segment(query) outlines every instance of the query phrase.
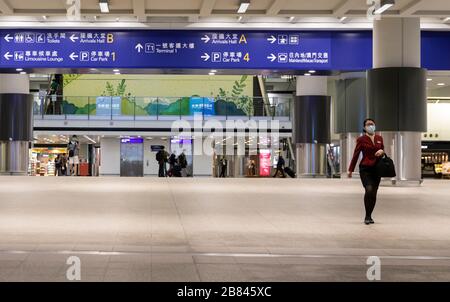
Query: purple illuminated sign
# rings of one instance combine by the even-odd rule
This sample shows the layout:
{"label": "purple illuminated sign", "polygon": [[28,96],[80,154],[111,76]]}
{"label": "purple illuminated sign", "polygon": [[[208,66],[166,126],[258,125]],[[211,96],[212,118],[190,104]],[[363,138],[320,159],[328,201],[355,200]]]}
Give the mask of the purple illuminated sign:
{"label": "purple illuminated sign", "polygon": [[133,137],[129,138],[122,138],[121,141],[122,144],[142,144],[143,142],[143,138],[140,138]]}

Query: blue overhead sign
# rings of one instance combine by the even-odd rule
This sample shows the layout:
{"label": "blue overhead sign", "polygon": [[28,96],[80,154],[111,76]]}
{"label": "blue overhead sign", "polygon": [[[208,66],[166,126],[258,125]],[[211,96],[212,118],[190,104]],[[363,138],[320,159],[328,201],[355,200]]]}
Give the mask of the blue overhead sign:
{"label": "blue overhead sign", "polygon": [[[371,41],[371,32],[298,32],[286,31],[266,32],[244,31],[173,31],[167,30],[145,31],[108,31],[82,30],[78,31],[64,30],[9,30],[0,30],[0,56],[1,68],[173,68],[206,69],[303,69],[328,70],[340,68],[348,63],[351,69],[371,68],[371,49],[366,43]],[[356,49],[369,50],[370,53],[354,53]]]}
{"label": "blue overhead sign", "polygon": [[[41,30],[5,29],[0,31],[0,68],[148,68],[163,69],[167,68],[188,69],[247,69],[270,70],[364,70],[372,68],[372,31],[299,31],[190,31],[156,30],[151,31],[137,30],[124,31],[84,30]],[[422,32],[422,67],[433,70],[450,70],[450,32],[429,32]]]}

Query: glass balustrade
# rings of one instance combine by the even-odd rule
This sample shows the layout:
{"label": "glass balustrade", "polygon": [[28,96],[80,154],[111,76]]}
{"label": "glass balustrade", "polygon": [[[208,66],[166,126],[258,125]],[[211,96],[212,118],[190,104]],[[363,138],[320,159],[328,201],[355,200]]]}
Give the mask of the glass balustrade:
{"label": "glass balustrade", "polygon": [[159,120],[192,119],[196,114],[205,119],[211,118],[234,119],[245,119],[258,118],[290,120],[290,115],[292,103],[292,98],[269,98],[266,104],[262,98],[242,96],[238,98],[215,98],[198,96],[186,97],[164,97],[142,96],[137,97],[129,96],[52,96],[40,97],[36,96],[34,100],[34,114],[36,119],[76,119],[99,120]]}

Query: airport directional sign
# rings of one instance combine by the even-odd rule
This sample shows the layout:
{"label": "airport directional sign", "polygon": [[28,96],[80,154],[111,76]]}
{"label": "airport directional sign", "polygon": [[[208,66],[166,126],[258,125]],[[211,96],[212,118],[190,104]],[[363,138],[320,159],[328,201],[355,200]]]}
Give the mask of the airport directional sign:
{"label": "airport directional sign", "polygon": [[284,31],[198,31],[150,30],[110,31],[104,30],[2,29],[0,33],[0,68],[133,68],[222,69],[263,69],[326,70],[339,69],[356,70],[371,68],[371,31],[352,32],[306,31],[302,32]]}

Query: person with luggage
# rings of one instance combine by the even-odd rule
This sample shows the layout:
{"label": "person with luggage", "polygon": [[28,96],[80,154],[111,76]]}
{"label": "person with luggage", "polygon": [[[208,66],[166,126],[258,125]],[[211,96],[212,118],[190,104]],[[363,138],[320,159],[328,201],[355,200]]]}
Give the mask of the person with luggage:
{"label": "person with luggage", "polygon": [[163,145],[161,149],[156,154],[156,161],[157,161],[159,166],[158,175],[160,177],[166,177],[167,175],[166,166],[166,162],[168,161],[167,157],[168,155],[166,151],[163,149],[165,149]]}
{"label": "person with luggage", "polygon": [[187,170],[186,172],[187,166],[187,159],[185,154],[183,150],[180,155],[178,157],[178,162],[180,166],[181,170],[181,175],[182,177],[186,177],[187,175]]}
{"label": "person with luggage", "polygon": [[366,225],[373,224],[372,213],[376,203],[377,193],[381,179],[376,170],[376,165],[378,161],[385,153],[383,139],[380,135],[375,134],[376,127],[373,119],[369,118],[364,120],[363,127],[364,134],[357,139],[357,143],[354,152],[348,171],[348,177],[351,178],[360,154],[362,151],[363,157],[359,166],[360,179],[365,189],[364,202],[366,212],[364,222]]}
{"label": "person with luggage", "polygon": [[277,166],[275,173],[273,176],[274,178],[277,177],[279,171],[280,173],[281,171],[282,177],[283,178],[287,177],[286,176],[284,172],[285,161],[281,154],[280,154],[278,159]]}
{"label": "person with luggage", "polygon": [[168,176],[171,177],[173,176],[173,173],[174,167],[176,163],[177,159],[175,154],[173,153],[172,153],[169,158],[168,160],[169,166]]}

